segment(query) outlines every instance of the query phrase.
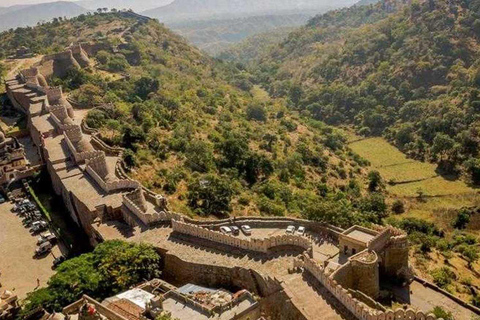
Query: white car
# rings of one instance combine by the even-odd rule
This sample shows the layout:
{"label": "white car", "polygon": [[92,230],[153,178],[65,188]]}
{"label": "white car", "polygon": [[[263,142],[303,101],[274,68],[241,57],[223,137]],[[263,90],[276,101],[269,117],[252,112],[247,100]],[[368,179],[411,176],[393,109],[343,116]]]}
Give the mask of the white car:
{"label": "white car", "polygon": [[296,229],[295,226],[291,226],[293,225],[289,226],[288,226],[286,230],[286,233],[289,234],[294,234]]}
{"label": "white car", "polygon": [[244,234],[247,235],[251,235],[252,233],[252,228],[251,230],[250,226],[246,225],[242,225],[241,228]]}
{"label": "white car", "polygon": [[38,256],[42,255],[51,251],[53,246],[52,245],[50,242],[46,242],[42,244],[35,250],[35,255]]}
{"label": "white car", "polygon": [[40,232],[48,228],[48,223],[44,221],[35,221],[37,222],[33,222],[31,230],[33,232]]}
{"label": "white car", "polygon": [[37,245],[40,245],[46,242],[48,242],[52,243],[56,240],[56,236],[52,233],[50,232],[46,232],[38,237],[37,241]]}
{"label": "white car", "polygon": [[297,234],[300,235],[304,235],[305,233],[305,228],[304,226],[300,226],[297,230]]}
{"label": "white car", "polygon": [[220,226],[220,231],[225,234],[232,234],[232,230],[228,227],[226,226],[222,226],[221,228]]}

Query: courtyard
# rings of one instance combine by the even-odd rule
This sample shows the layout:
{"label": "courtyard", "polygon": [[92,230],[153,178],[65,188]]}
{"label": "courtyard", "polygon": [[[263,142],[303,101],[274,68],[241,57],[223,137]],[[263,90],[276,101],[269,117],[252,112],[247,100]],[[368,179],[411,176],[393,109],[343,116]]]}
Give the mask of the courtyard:
{"label": "courtyard", "polygon": [[29,230],[22,223],[22,219],[11,211],[13,204],[7,202],[0,205],[0,283],[2,286],[0,290],[9,290],[14,292],[21,299],[25,298],[27,293],[37,289],[37,278],[39,281],[40,287],[45,286],[48,280],[54,273],[52,269],[53,258],[61,255],[58,245],[54,246],[52,253],[38,258],[34,257],[38,235],[32,235]]}

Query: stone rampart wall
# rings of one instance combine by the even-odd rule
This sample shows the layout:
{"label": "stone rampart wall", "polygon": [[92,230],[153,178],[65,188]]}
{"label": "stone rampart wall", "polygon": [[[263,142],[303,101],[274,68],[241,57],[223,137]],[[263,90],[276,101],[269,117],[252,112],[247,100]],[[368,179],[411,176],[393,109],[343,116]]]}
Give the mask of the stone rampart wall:
{"label": "stone rampart wall", "polygon": [[108,193],[111,192],[122,190],[132,189],[132,190],[136,189],[140,187],[140,185],[137,181],[129,180],[118,180],[110,182],[107,182],[103,180],[91,166],[87,165],[86,167],[86,171],[104,191]]}
{"label": "stone rampart wall", "polygon": [[91,142],[93,146],[97,149],[104,151],[106,155],[111,156],[119,156],[123,153],[123,149],[122,148],[114,147],[109,146],[94,134],[92,136]]}
{"label": "stone rampart wall", "polygon": [[75,161],[77,164],[81,164],[87,161],[88,160],[93,159],[102,155],[102,152],[97,150],[93,151],[78,152],[70,139],[67,133],[67,131],[64,131],[64,139],[66,143],[69,150],[73,156]]}
{"label": "stone rampart wall", "polygon": [[211,228],[218,228],[222,226],[235,225],[241,225],[246,224],[254,228],[276,228],[285,229],[288,225],[300,226],[304,226],[308,232],[309,231],[320,233],[330,236],[333,240],[337,241],[339,236],[343,231],[343,229],[320,222],[316,222],[307,220],[284,217],[238,217],[234,219],[213,220],[209,221],[201,220],[196,220],[185,217],[184,221],[190,224]]}
{"label": "stone rampart wall", "polygon": [[249,251],[267,253],[271,248],[281,246],[295,246],[300,247],[306,250],[312,250],[312,245],[310,240],[302,236],[294,235],[288,235],[276,236],[264,239],[240,239],[240,238],[214,231],[201,227],[179,221],[173,220],[172,225],[173,231],[183,234],[200,238]]}
{"label": "stone rampart wall", "polygon": [[374,238],[368,243],[368,249],[377,251],[381,250],[385,247],[391,236],[390,228],[386,228],[382,231]]}
{"label": "stone rampart wall", "polygon": [[368,306],[364,303],[355,298],[343,287],[335,280],[326,274],[324,268],[318,264],[315,260],[304,256],[303,259],[296,259],[294,263],[294,268],[302,268],[311,274],[333,295],[358,319],[363,320],[436,320],[437,318],[432,314],[427,315],[421,311],[416,311],[412,309],[405,310],[400,308],[394,311],[390,310],[384,311],[380,310],[376,310]]}
{"label": "stone rampart wall", "polygon": [[[183,218],[177,214],[166,211],[162,211],[158,212],[153,210],[152,213],[146,212],[139,207],[130,199],[129,199],[127,195],[123,195],[123,203],[127,209],[139,219],[146,225],[148,225],[159,222],[169,222],[173,219],[178,220]],[[132,222],[128,223],[131,224]]]}
{"label": "stone rampart wall", "polygon": [[204,264],[187,261],[167,252],[161,255],[165,264],[163,272],[166,281],[175,284],[195,283],[196,284],[214,288],[225,288],[233,291],[241,289],[245,289],[262,297],[267,297],[275,293],[283,290],[280,281],[251,269],[247,269],[241,266],[231,267],[227,267],[214,262],[211,264]]}
{"label": "stone rampart wall", "polygon": [[61,99],[63,95],[62,87],[58,86],[56,87],[54,87],[46,88],[45,91],[49,102],[53,103]]}

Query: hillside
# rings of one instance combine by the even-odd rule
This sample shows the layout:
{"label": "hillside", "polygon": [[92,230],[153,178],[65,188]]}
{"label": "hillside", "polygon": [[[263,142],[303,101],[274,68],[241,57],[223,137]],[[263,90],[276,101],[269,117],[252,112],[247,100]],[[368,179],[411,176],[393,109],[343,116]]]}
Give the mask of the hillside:
{"label": "hillside", "polygon": [[[415,2],[386,0],[374,5],[360,6],[330,12],[311,19],[307,25],[293,32],[283,41],[264,50],[256,50],[257,43],[237,49],[229,57],[241,57],[243,52],[249,52],[253,57],[250,61],[236,60],[247,65],[252,81],[266,89],[272,98],[287,99],[290,110],[294,110],[307,117],[336,126],[352,129],[357,133],[348,144],[351,149],[370,162],[369,170],[377,170],[386,183],[387,198],[399,205],[398,215],[390,217],[387,221],[407,230],[414,245],[415,267],[418,273],[469,301],[479,299],[477,275],[478,266],[472,268],[472,262],[478,259],[478,188],[480,181],[479,135],[478,127],[479,85],[479,1],[423,1]],[[440,278],[450,271],[452,279],[444,283]]]}
{"label": "hillside", "polygon": [[126,148],[124,163],[131,168],[130,175],[158,193],[166,195],[172,210],[195,216],[255,215],[302,216],[317,220],[325,220],[344,226],[354,223],[376,222],[389,211],[381,194],[370,194],[367,189],[367,171],[363,169],[365,161],[349,151],[345,144],[346,138],[335,129],[322,123],[304,118],[296,112],[287,109],[283,100],[272,100],[259,88],[253,86],[242,70],[213,60],[155,21],[141,22],[126,13],[102,13],[44,25],[32,29],[0,34],[0,41],[13,51],[16,44],[29,44],[30,38],[37,39],[39,45],[31,47],[37,52],[47,53],[63,47],[74,39],[99,43],[100,39],[104,50],[92,52],[97,66],[86,72],[72,71],[63,79],[50,79],[54,85],[62,85],[78,106],[92,108],[86,122],[90,127],[98,129],[102,138],[106,143]]}
{"label": "hillside", "polygon": [[[292,102],[295,107],[308,113],[314,118],[334,125],[350,123],[363,135],[383,135],[413,158],[437,162],[444,174],[458,174],[465,170],[472,183],[480,182],[477,176],[477,142],[479,137],[475,130],[478,87],[477,77],[478,34],[475,25],[480,24],[480,20],[476,20],[476,7],[479,1],[472,1],[467,5],[460,1],[441,1],[416,4],[397,11],[391,1],[385,1],[373,7],[358,7],[337,11],[312,19],[306,27],[291,34],[288,39],[259,59],[259,64],[263,66],[258,75],[273,96],[284,96],[293,90],[297,95]],[[300,85],[302,90],[298,93],[293,89]]]}
{"label": "hillside", "polygon": [[286,14],[282,15],[258,16],[221,20],[188,21],[176,23],[169,23],[168,26],[187,39],[194,45],[205,51],[211,55],[215,55],[229,47],[253,35],[264,33],[283,34],[285,37],[294,27],[298,27],[305,24],[311,16],[307,14]]}
{"label": "hillside", "polygon": [[6,30],[12,28],[37,25],[36,24],[41,21],[51,21],[53,18],[64,17],[70,18],[86,12],[86,9],[74,3],[65,1],[59,1],[57,2],[45,3],[36,5],[22,6],[16,6],[4,8],[0,8],[0,31]]}
{"label": "hillside", "polygon": [[296,29],[292,27],[283,27],[285,28],[280,28],[263,33],[254,34],[237,43],[233,44],[229,47],[225,48],[218,53],[217,57],[225,61],[230,61],[239,62],[243,64],[248,64],[264,54],[268,54],[270,49],[286,39],[290,33]]}

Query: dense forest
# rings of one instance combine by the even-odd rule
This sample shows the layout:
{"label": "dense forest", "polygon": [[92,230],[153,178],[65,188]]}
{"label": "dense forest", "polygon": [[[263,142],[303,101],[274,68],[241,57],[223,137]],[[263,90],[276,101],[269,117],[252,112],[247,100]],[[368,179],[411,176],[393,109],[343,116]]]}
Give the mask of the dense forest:
{"label": "dense forest", "polygon": [[288,99],[291,108],[305,115],[332,125],[352,125],[364,136],[383,135],[412,158],[439,163],[439,172],[446,175],[466,173],[466,178],[474,184],[480,183],[480,161],[478,157],[479,134],[478,129],[479,82],[478,39],[480,32],[479,1],[414,1],[409,5],[403,1],[382,1],[376,5],[360,6],[330,12],[312,19],[307,26],[292,33],[287,39],[265,53],[257,56],[255,62],[251,64],[251,82],[262,84],[273,97],[284,97]]}

